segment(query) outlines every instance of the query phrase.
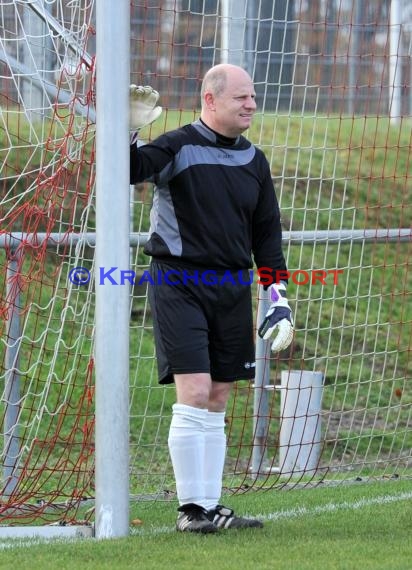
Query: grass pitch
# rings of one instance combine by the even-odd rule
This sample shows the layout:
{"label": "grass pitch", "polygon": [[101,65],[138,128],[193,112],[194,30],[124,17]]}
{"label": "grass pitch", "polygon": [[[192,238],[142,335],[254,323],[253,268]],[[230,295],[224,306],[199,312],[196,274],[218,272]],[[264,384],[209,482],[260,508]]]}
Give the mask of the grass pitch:
{"label": "grass pitch", "polygon": [[270,491],[225,497],[225,503],[240,513],[258,515],[266,522],[264,528],[233,531],[222,531],[215,535],[197,535],[177,533],[174,529],[176,502],[137,502],[131,505],[130,520],[138,518],[143,522],[138,526],[131,526],[129,537],[109,540],[84,539],[65,541],[1,541],[0,568],[26,570],[68,570],[157,569],[162,568],[188,570],[199,567],[205,570],[258,570],[265,569],[278,570],[407,570],[412,568],[412,548],[410,538],[412,523],[412,482],[408,479],[395,481],[362,482],[289,491]]}

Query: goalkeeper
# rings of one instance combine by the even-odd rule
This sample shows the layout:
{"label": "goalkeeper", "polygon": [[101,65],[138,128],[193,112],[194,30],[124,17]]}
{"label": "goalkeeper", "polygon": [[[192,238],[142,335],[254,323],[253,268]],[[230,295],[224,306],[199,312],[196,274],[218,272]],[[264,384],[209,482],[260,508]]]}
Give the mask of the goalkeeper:
{"label": "goalkeeper", "polygon": [[[279,208],[272,182],[270,167],[263,153],[241,134],[250,127],[256,109],[255,92],[251,78],[242,68],[228,64],[219,64],[208,71],[202,81],[200,118],[192,123],[162,135],[149,144],[140,144],[137,131],[158,118],[163,110],[158,104],[159,94],[150,87],[130,86],[130,118],[133,134],[130,149],[131,185],[148,179],[155,184],[149,238],[144,251],[152,258],[150,267],[155,285],[149,287],[149,299],[152,311],[159,378],[161,384],[175,383],[176,396],[169,433],[168,444],[174,472],[179,505],[176,527],[178,531],[206,533],[235,528],[262,527],[261,521],[236,515],[233,510],[220,504],[226,448],[225,410],[234,381],[254,378],[255,358],[251,292],[249,270],[253,265],[272,269],[274,273],[287,270],[281,244],[282,238]],[[259,323],[259,334],[270,341],[274,352],[288,348],[293,336],[292,314],[286,296],[286,281],[269,285],[270,307],[263,323]],[[201,282],[195,276],[208,270],[220,276],[233,272],[233,280]],[[173,274],[173,284],[158,284],[160,274]],[[245,278],[239,283],[239,271]]]}

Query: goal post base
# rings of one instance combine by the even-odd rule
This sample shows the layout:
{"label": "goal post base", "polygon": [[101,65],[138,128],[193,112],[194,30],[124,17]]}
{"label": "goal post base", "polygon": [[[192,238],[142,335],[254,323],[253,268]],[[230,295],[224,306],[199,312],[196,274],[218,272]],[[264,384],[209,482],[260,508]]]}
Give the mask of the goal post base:
{"label": "goal post base", "polygon": [[71,526],[57,525],[49,526],[20,526],[0,527],[0,540],[5,539],[41,539],[64,538],[90,538],[94,537],[94,527],[90,525],[75,525]]}

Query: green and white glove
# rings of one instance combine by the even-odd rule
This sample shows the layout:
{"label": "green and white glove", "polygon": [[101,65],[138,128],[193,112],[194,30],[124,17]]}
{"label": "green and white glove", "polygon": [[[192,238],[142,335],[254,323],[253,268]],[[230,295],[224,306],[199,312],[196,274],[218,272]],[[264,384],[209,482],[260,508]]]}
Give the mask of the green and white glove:
{"label": "green and white glove", "polygon": [[137,131],[155,121],[162,114],[162,107],[157,105],[159,97],[159,93],[150,86],[137,86],[133,83],[130,87],[129,108],[130,119],[129,120],[130,131]]}
{"label": "green and white glove", "polygon": [[272,352],[278,352],[287,348],[291,343],[293,339],[294,328],[291,309],[286,298],[286,285],[281,281],[280,283],[274,283],[270,286],[268,291],[271,304],[258,330],[259,336],[265,340],[269,339],[276,331],[276,335],[272,343],[271,348]]}

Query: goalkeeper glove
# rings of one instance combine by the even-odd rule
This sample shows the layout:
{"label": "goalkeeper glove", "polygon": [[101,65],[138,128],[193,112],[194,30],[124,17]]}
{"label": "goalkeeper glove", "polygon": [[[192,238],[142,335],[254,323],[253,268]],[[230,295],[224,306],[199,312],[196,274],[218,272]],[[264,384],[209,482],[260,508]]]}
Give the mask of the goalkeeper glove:
{"label": "goalkeeper glove", "polygon": [[156,106],[159,97],[159,93],[150,86],[137,86],[133,84],[130,87],[129,107],[130,119],[130,130],[139,130],[155,121],[162,114],[162,106]]}
{"label": "goalkeeper glove", "polygon": [[287,348],[292,341],[294,329],[293,326],[292,312],[289,306],[286,296],[286,288],[284,283],[273,283],[269,288],[269,297],[272,302],[258,331],[259,336],[265,340],[269,339],[277,329],[276,335],[271,346],[272,352],[278,352]]}

